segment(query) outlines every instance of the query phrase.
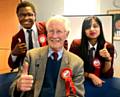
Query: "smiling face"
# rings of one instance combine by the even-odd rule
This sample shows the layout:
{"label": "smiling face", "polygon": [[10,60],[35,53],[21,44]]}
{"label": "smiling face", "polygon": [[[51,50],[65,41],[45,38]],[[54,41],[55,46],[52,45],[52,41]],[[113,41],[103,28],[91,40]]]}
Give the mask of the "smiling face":
{"label": "smiling face", "polygon": [[91,26],[85,30],[85,32],[86,36],[90,39],[97,39],[100,34],[100,27],[98,23],[93,19],[91,21]]}
{"label": "smiling face", "polygon": [[59,49],[63,48],[65,39],[67,38],[68,34],[68,32],[66,31],[64,22],[57,20],[54,20],[50,21],[47,27],[47,34],[48,44],[54,51],[58,51]]}
{"label": "smiling face", "polygon": [[18,14],[18,18],[19,22],[24,28],[29,29],[32,27],[36,19],[36,16],[31,7],[27,6],[28,7],[21,7],[19,10],[17,16]]}

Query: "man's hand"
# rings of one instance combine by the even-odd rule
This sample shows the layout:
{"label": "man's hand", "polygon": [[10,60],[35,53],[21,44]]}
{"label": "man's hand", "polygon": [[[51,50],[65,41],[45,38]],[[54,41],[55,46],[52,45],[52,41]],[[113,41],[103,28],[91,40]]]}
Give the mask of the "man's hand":
{"label": "man's hand", "polygon": [[20,91],[24,92],[27,91],[31,90],[33,83],[33,76],[32,75],[28,75],[28,71],[29,67],[28,63],[27,63],[23,65],[23,69],[22,74],[18,80],[17,81],[17,90]]}
{"label": "man's hand", "polygon": [[21,43],[21,39],[19,37],[18,40],[19,42],[17,44],[14,49],[13,49],[11,54],[14,55],[19,55],[25,53],[27,50],[26,44],[25,43]]}

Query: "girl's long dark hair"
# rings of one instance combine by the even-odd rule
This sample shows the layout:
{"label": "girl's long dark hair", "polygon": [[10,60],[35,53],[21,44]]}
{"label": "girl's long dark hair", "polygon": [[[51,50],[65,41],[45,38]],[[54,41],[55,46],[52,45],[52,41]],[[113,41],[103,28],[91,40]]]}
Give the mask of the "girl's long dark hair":
{"label": "girl's long dark hair", "polygon": [[[82,25],[82,33],[81,38],[82,36],[81,40],[80,51],[80,55],[81,57],[85,62],[88,51],[88,38],[85,33],[85,30],[91,27],[93,18],[96,22],[97,22],[100,27],[100,34],[98,38],[97,39],[98,46],[97,47],[97,51],[98,51],[104,47],[105,39],[103,33],[103,29],[102,24],[99,18],[95,16],[92,16],[85,18]],[[100,52],[95,52],[98,53]]]}

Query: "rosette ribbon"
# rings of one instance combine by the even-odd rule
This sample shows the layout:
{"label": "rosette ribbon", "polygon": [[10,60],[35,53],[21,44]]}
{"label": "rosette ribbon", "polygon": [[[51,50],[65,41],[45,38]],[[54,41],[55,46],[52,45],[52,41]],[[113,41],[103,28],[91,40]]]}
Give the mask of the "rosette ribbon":
{"label": "rosette ribbon", "polygon": [[73,96],[74,95],[76,95],[76,89],[72,80],[72,70],[69,68],[64,68],[61,72],[61,78],[66,81],[65,82],[66,93],[66,97],[70,96],[72,91]]}

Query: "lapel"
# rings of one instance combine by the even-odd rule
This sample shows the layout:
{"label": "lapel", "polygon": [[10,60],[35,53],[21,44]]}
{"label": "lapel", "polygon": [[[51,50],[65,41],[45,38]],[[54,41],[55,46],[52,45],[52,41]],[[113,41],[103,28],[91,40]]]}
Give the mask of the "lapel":
{"label": "lapel", "polygon": [[36,70],[35,73],[36,71],[35,82],[35,86],[34,93],[34,97],[38,97],[40,93],[42,86],[44,78],[47,61],[48,55],[48,46],[46,46],[45,49],[40,51],[39,54],[40,52],[40,57],[38,58],[38,62],[39,66],[37,68],[36,66]]}
{"label": "lapel", "polygon": [[14,48],[19,41],[17,40],[20,38],[22,43],[25,43],[25,36],[22,28],[12,39],[11,49],[15,49]]}
{"label": "lapel", "polygon": [[57,81],[56,86],[56,88],[55,97],[63,97],[64,94],[65,96],[65,83],[63,79],[61,79],[60,74],[62,69],[66,68],[70,68],[69,63],[68,53],[64,48],[63,55],[63,56],[60,69],[59,72]]}
{"label": "lapel", "polygon": [[43,34],[45,34],[46,30],[45,26],[45,22],[43,21],[39,21],[41,22],[37,22],[36,24],[38,32],[38,35]]}
{"label": "lapel", "polygon": [[[39,21],[41,22],[37,22],[36,25],[38,34],[38,38],[39,44],[40,46],[44,46],[47,45],[47,38],[46,40],[47,32],[45,26],[45,22],[43,21]],[[45,42],[41,42],[41,39],[39,38],[44,37],[45,38]]]}

